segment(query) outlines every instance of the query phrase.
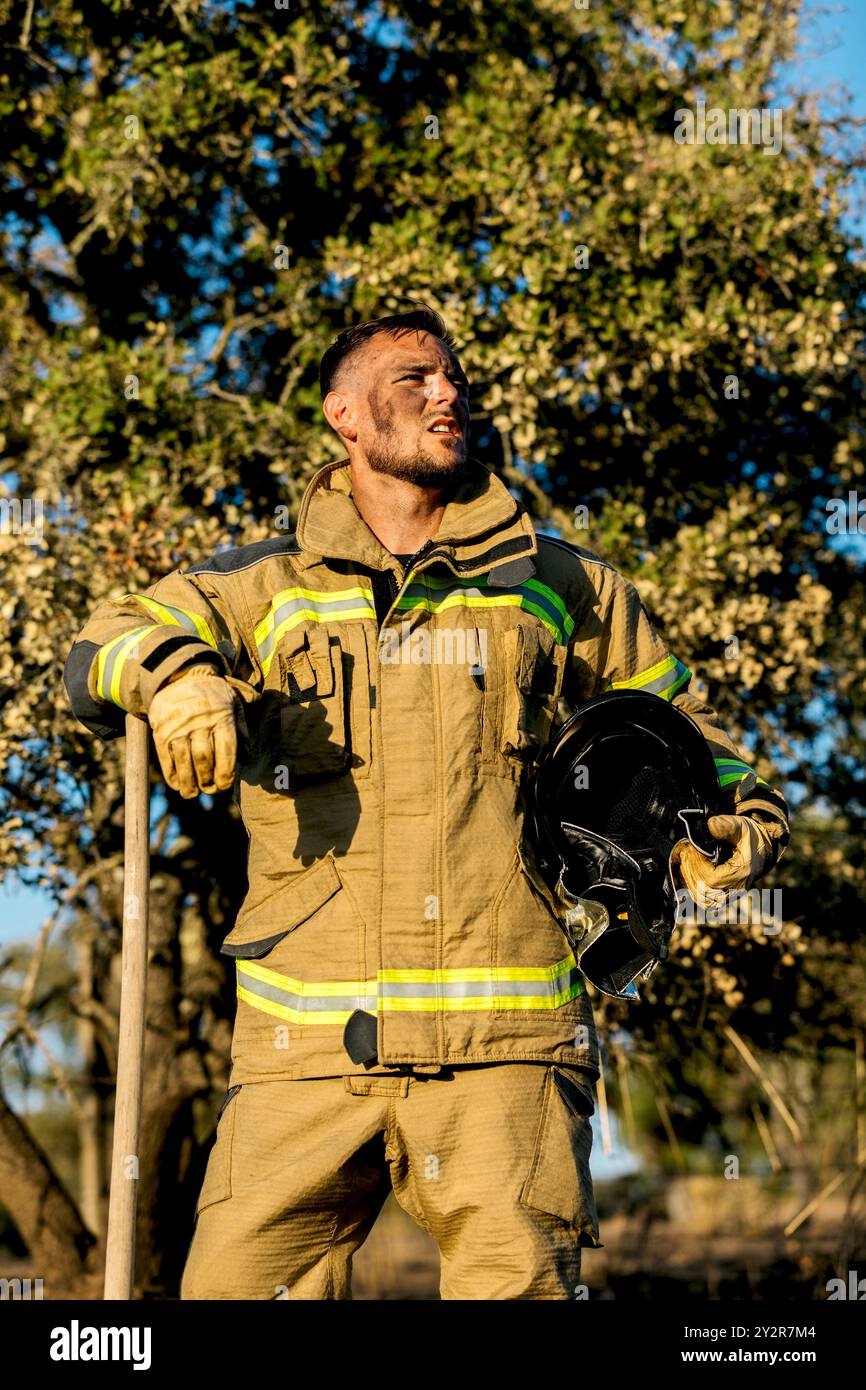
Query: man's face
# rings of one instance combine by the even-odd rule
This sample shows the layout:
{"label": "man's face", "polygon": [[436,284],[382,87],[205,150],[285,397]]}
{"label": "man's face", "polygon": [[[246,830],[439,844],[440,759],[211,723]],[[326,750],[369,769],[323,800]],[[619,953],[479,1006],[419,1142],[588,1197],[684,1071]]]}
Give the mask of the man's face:
{"label": "man's face", "polygon": [[427,333],[411,331],[396,337],[379,332],[364,347],[358,367],[356,396],[357,446],[372,470],[428,487],[456,481],[466,470],[468,455],[469,403],[468,382],[458,360],[439,339]]}

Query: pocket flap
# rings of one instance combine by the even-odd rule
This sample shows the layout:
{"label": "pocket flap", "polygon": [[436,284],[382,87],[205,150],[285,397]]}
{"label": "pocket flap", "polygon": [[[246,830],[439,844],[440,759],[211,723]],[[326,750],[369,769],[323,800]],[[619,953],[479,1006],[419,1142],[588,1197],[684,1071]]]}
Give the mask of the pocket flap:
{"label": "pocket flap", "polygon": [[330,636],[328,630],[318,625],[314,625],[307,629],[300,627],[292,629],[281,638],[278,653],[278,660],[281,688],[293,700],[317,698],[326,699],[334,694],[335,684]]}
{"label": "pocket flap", "polygon": [[502,718],[500,748],[503,753],[514,756],[522,754],[529,746],[525,692],[526,687],[525,660],[525,628],[521,625],[504,631],[499,636],[499,651],[501,666],[504,676],[502,695]]}
{"label": "pocket flap", "polygon": [[232,1197],[232,1149],[237,1102],[235,1098],[242,1089],[238,1084],[229,1089],[217,1117],[215,1139],[211,1149],[203,1183],[196,1203],[195,1218],[207,1207]]}
{"label": "pocket flap", "polygon": [[279,656],[280,688],[292,699],[299,699],[305,695],[309,697],[314,694],[317,682],[316,672],[306,650],[302,649],[293,654],[281,652]]}
{"label": "pocket flap", "polygon": [[222,943],[221,953],[233,957],[250,958],[264,954],[280,939],[298,926],[326,903],[342,886],[333,856],[329,854],[315,865],[295,876],[281,876],[279,883],[257,906],[248,912],[242,908],[235,926]]}
{"label": "pocket flap", "polygon": [[[308,631],[310,655],[316,675],[316,694],[318,698],[327,698],[334,694],[335,682],[332,660],[331,641],[327,628],[316,625]],[[339,649],[334,655],[339,659]]]}
{"label": "pocket flap", "polygon": [[298,699],[305,695],[309,696],[314,692],[316,684],[316,674],[310,656],[306,631],[301,625],[282,634],[277,652],[280,687],[291,699]]}
{"label": "pocket flap", "polygon": [[524,623],[501,634],[498,642],[502,665],[502,728],[500,744],[501,752],[510,757],[525,757],[528,752],[534,754],[546,742],[555,715],[566,668],[568,648],[551,640],[548,633]]}

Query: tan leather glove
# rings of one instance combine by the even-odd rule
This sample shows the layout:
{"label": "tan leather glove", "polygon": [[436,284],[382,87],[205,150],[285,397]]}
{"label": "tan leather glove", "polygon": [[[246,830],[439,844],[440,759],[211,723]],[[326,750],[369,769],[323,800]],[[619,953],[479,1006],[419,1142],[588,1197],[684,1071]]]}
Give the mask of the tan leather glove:
{"label": "tan leather glove", "polygon": [[733,853],[722,863],[714,865],[686,839],[677,843],[672,852],[672,862],[682,882],[699,907],[705,908],[712,904],[706,897],[707,892],[742,890],[748,888],[774,865],[776,858],[778,832],[774,834],[774,826],[745,815],[727,814],[708,818],[707,827],[715,839],[734,845]]}
{"label": "tan leather glove", "polygon": [[211,665],[200,664],[187,667],[177,673],[153,696],[148,714],[161,767],[167,784],[186,799],[231,788],[234,780],[238,753],[237,722],[243,708],[235,693],[241,683],[224,676]]}

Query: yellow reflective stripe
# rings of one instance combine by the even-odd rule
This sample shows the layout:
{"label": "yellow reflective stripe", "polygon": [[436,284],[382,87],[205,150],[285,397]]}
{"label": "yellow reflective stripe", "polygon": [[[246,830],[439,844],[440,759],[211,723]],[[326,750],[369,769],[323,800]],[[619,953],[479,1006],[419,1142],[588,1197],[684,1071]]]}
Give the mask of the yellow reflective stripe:
{"label": "yellow reflective stripe", "polygon": [[378,982],[375,978],[369,981],[305,982],[281,974],[250,960],[238,961],[238,970],[247,975],[286,990],[299,996],[322,997],[355,994],[368,994],[376,992]]}
{"label": "yellow reflective stripe", "polygon": [[297,1025],[315,1024],[320,1025],[345,1025],[354,1010],[326,1012],[321,1012],[311,1016],[286,1005],[248,993],[242,986],[238,985],[237,993],[239,998],[256,1009]]}
{"label": "yellow reflective stripe", "polygon": [[[435,1000],[424,998],[389,998],[378,1001],[378,1011],[385,1012],[437,1012],[486,1011],[502,1009],[541,1011],[559,1007],[579,996],[584,991],[581,981],[552,996],[519,996],[497,995]],[[250,992],[238,983],[237,997],[253,1008],[301,1026],[345,1024],[355,1010],[333,1011],[318,1011],[313,1014],[284,1005]]]}
{"label": "yellow reflective stripe", "polygon": [[436,613],[455,606],[484,608],[489,607],[521,606],[522,598],[521,594],[506,594],[494,596],[480,595],[471,595],[457,590],[440,599],[411,596],[410,600],[406,602],[406,596],[397,603],[396,607],[402,611],[410,611],[421,609],[432,613]]}
{"label": "yellow reflective stripe", "polygon": [[[436,576],[426,572],[414,572],[406,578],[406,588],[395,604],[399,611],[410,611],[417,608],[436,613],[456,604],[470,608],[518,606],[535,615],[548,629],[558,643],[564,644],[574,631],[574,624],[562,599],[554,591],[537,579],[530,579],[520,585],[490,588],[488,575],[472,579],[455,579]],[[435,597],[437,590],[442,596]]]}
{"label": "yellow reflective stripe", "polygon": [[366,981],[302,981],[272,970],[252,960],[238,961],[238,969],[248,975],[301,996],[322,997],[376,992],[378,984],[397,983],[435,984],[494,983],[522,980],[555,980],[575,967],[575,958],[571,955],[551,966],[533,967],[475,967],[433,970],[419,969],[381,969],[376,978]]}
{"label": "yellow reflective stripe", "polygon": [[[719,781],[720,787],[723,788],[734,783],[738,783],[754,771],[741,759],[730,758],[714,759]],[[755,774],[757,784],[768,785],[767,781]]]}
{"label": "yellow reflective stripe", "polygon": [[156,625],[148,624],[120,634],[101,647],[97,655],[97,671],[96,688],[98,696],[103,700],[112,702],[122,709],[127,710],[120,697],[122,672],[126,661],[132,649],[143,634],[156,630]]}
{"label": "yellow reflective stripe", "polygon": [[645,691],[659,695],[659,697],[670,701],[680,688],[691,679],[692,671],[672,655],[668,655],[651,667],[629,678],[611,682],[611,689],[629,689]]}
{"label": "yellow reflective stripe", "polygon": [[494,597],[478,595],[474,596],[457,591],[442,599],[436,599],[417,596],[403,597],[396,605],[397,610],[403,612],[422,610],[434,615],[454,607],[462,607],[472,609],[486,609],[504,607],[521,607],[535,615],[551,633],[557,642],[563,644],[563,632],[545,612],[542,608],[521,594],[505,594]]}
{"label": "yellow reflective stripe", "polygon": [[180,626],[189,630],[184,623],[178,621],[178,615],[187,619],[203,642],[216,649],[218,645],[211,629],[205,619],[200,615],[190,610],[183,609],[178,605],[166,605],[148,596],[131,593],[123,596],[121,600],[132,599],[143,605],[162,624],[170,626]]}
{"label": "yellow reflective stripe", "polygon": [[297,586],[281,591],[272,597],[267,615],[254,627],[254,638],[263,674],[268,674],[280,638],[288,631],[306,621],[335,623],[344,621],[377,620],[372,589],[359,585],[345,590],[323,591],[310,590]]}
{"label": "yellow reflective stripe", "polygon": [[583,992],[583,984],[581,980],[552,995],[531,996],[487,995],[437,999],[405,997],[380,999],[378,1007],[381,1012],[437,1012],[486,1011],[497,1009],[550,1010],[570,1001]]}
{"label": "yellow reflective stripe", "polygon": [[475,967],[431,970],[417,969],[383,969],[378,972],[378,981],[384,983],[463,983],[498,982],[512,980],[539,980],[556,978],[574,967],[575,961],[573,956],[569,956],[554,965],[538,967]]}
{"label": "yellow reflective stripe", "polygon": [[[299,1025],[344,1023],[357,1008],[376,1013],[488,1011],[492,1009],[549,1010],[558,1008],[581,994],[585,988],[573,954],[549,967],[475,967],[434,970],[412,969],[380,970],[374,980],[313,982],[296,980],[252,961],[237,961],[238,997],[253,1008]],[[534,982],[551,986],[542,992],[520,992],[519,987]],[[420,993],[390,992],[389,987],[414,986]],[[344,1008],[327,1008],[328,1000],[339,1000]],[[470,992],[473,985],[491,987],[478,993]]]}
{"label": "yellow reflective stripe", "polygon": [[630,678],[620,681],[612,681],[612,688],[621,689],[637,688],[665,673],[675,665],[676,658],[669,655],[650,668]]}

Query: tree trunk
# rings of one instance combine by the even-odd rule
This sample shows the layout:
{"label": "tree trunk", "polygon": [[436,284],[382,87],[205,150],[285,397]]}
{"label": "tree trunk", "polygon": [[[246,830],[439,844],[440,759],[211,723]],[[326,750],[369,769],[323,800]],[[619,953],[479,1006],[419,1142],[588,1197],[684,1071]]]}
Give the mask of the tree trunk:
{"label": "tree trunk", "polygon": [[30,1253],[35,1277],[43,1279],[45,1298],[98,1298],[101,1288],[101,1277],[95,1239],[82,1220],[80,1212],[56,1175],[47,1157],[0,1093],[0,1187],[5,1205]]}

